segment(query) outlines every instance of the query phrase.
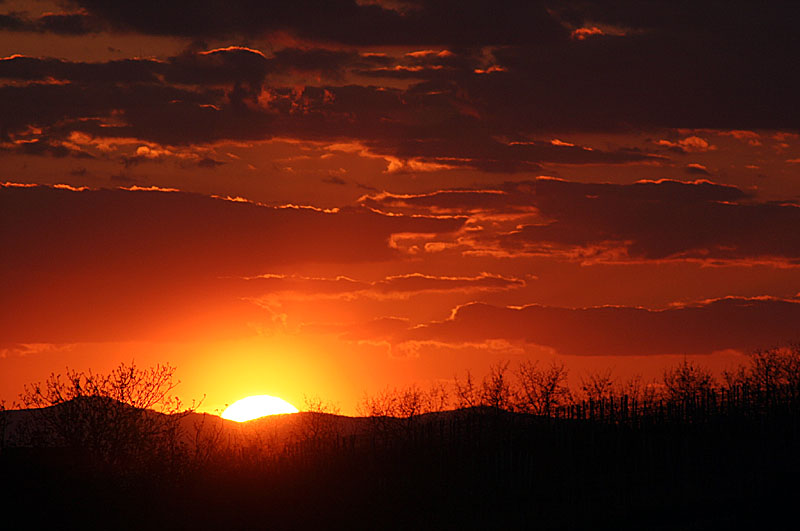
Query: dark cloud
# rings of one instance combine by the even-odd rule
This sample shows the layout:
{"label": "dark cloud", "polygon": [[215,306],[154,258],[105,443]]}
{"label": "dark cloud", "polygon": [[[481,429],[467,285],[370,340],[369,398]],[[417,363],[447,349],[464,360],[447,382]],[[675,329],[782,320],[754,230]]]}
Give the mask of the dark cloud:
{"label": "dark cloud", "polygon": [[750,195],[735,187],[702,180],[688,183],[668,180],[656,181],[642,181],[634,184],[624,185],[605,183],[578,183],[543,177],[535,180],[507,182],[497,189],[464,189],[444,190],[418,195],[398,195],[383,193],[362,198],[363,203],[379,210],[420,213],[426,210],[451,213],[476,211],[501,213],[518,210],[523,211],[540,210],[540,203],[559,202],[567,203],[581,199],[597,199],[602,196],[616,196],[621,203],[628,199],[650,202],[667,200],[676,202],[701,203],[719,201],[735,201],[750,199]]}
{"label": "dark cloud", "polygon": [[551,9],[561,18],[573,26],[582,26],[590,24],[605,24],[626,28],[640,28],[653,31],[680,31],[693,32],[705,30],[712,26],[719,27],[721,31],[748,31],[766,29],[783,35],[793,30],[795,21],[785,16],[797,11],[795,2],[780,0],[771,4],[772,9],[766,10],[756,2],[739,2],[733,3],[723,0],[707,0],[695,2],[666,2],[655,0],[577,0],[556,2],[550,4]]}
{"label": "dark cloud", "polygon": [[[705,31],[689,34],[677,30],[671,33],[639,33],[623,36],[608,36],[561,44],[541,54],[522,47],[507,47],[493,50],[494,60],[506,70],[489,75],[465,77],[461,83],[462,89],[491,107],[499,123],[529,124],[531,128],[555,131],[584,130],[625,130],[662,127],[795,129],[800,121],[799,113],[786,108],[800,85],[800,74],[786,69],[787,61],[799,50],[797,41],[772,40],[765,32],[751,38],[748,34]],[[754,26],[749,33],[764,30]],[[781,83],[771,83],[772,79],[781,79]]]}
{"label": "dark cloud", "polygon": [[158,75],[164,71],[163,64],[155,60],[139,59],[131,59],[98,63],[72,62],[50,58],[46,59],[17,55],[0,60],[0,78],[31,81],[39,81],[51,79],[90,84],[141,83],[155,83],[158,79]]}
{"label": "dark cloud", "polygon": [[270,69],[270,61],[259,51],[242,47],[231,47],[202,52],[188,52],[170,59],[165,66],[164,73],[168,82],[193,85],[209,84],[217,86],[221,85],[246,84],[250,93],[258,93]]}
{"label": "dark cloud", "polygon": [[403,158],[419,158],[426,161],[459,166],[467,166],[496,171],[516,171],[524,169],[538,169],[540,163],[583,164],[618,164],[635,162],[658,161],[660,157],[639,152],[627,150],[604,151],[571,145],[559,145],[543,141],[500,141],[493,138],[473,136],[468,133],[465,138],[454,135],[444,138],[406,139],[390,144],[381,145],[377,142],[369,144],[377,151]]}
{"label": "dark cloud", "polygon": [[342,186],[347,185],[347,181],[335,175],[332,175],[328,177],[321,180],[323,181],[321,182],[329,184]]}
{"label": "dark cloud", "polygon": [[35,140],[28,142],[22,142],[17,144],[8,150],[27,155],[47,155],[58,158],[70,156],[87,159],[94,158],[92,155],[81,150],[67,147],[63,145],[41,140]]}
{"label": "dark cloud", "polygon": [[46,13],[36,18],[31,18],[23,13],[9,12],[11,13],[0,14],[0,30],[51,33],[59,35],[84,35],[101,31],[105,28],[102,21],[86,13],[79,12],[73,13]]}
{"label": "dark cloud", "polygon": [[209,169],[214,169],[220,166],[225,164],[225,162],[220,161],[207,157],[203,157],[197,161],[196,165],[199,167]]}
{"label": "dark cloud", "polygon": [[800,207],[790,204],[757,201],[738,188],[701,181],[686,183],[674,181],[643,182],[627,185],[569,182],[552,179],[538,179],[534,181],[508,183],[498,190],[452,190],[419,195],[402,196],[383,193],[362,198],[362,203],[379,211],[404,213],[521,214],[533,217],[511,232],[498,232],[488,229],[474,237],[483,242],[494,241],[507,251],[545,253],[580,250],[580,259],[608,259],[603,253],[610,252],[618,260],[698,259],[703,260],[778,260],[796,262],[800,257],[800,238],[796,229],[800,224]]}
{"label": "dark cloud", "polygon": [[354,0],[275,2],[261,2],[257,0],[209,0],[171,2],[167,5],[153,0],[145,0],[134,5],[104,2],[99,0],[75,0],[76,4],[117,29],[159,35],[173,35],[192,38],[227,37],[240,36],[255,37],[278,31],[284,31],[306,39],[335,42],[352,45],[423,45],[441,43],[464,46],[488,44],[538,43],[567,38],[568,33],[559,21],[550,14],[544,1],[512,1],[501,8],[487,0],[464,2],[453,0],[436,0],[412,3],[414,8],[401,12],[373,3],[359,3]]}
{"label": "dark cloud", "polygon": [[[91,267],[130,270],[129,256],[138,256],[143,260],[152,260],[147,267],[156,269],[172,263],[202,263],[202,269],[219,274],[256,273],[269,266],[304,261],[359,261],[382,260],[397,256],[388,243],[392,233],[436,232],[457,230],[464,220],[380,215],[365,209],[351,208],[328,213],[309,208],[271,208],[177,192],[106,190],[91,190],[76,192],[39,186],[33,187],[0,187],[3,206],[3,236],[12,239],[3,243],[9,255],[5,268],[11,269],[10,262],[20,265],[34,263],[45,255],[50,257],[37,267],[50,263],[57,268],[84,262],[86,256],[101,255],[105,260]],[[105,220],[100,226],[94,222],[98,219]]]}
{"label": "dark cloud", "polygon": [[624,248],[627,258],[638,259],[684,258],[733,260],[740,259],[774,259],[796,261],[800,256],[800,237],[796,230],[800,223],[800,210],[797,206],[751,201],[740,189],[701,182],[694,184],[669,181],[623,185],[570,183],[550,180],[516,185],[520,191],[531,185],[532,198],[543,219],[540,225],[530,224],[501,237],[501,245],[508,249],[542,250],[550,246],[584,247],[602,249]]}
{"label": "dark cloud", "polygon": [[[130,137],[175,145],[230,139],[263,139],[271,137],[270,125],[277,109],[262,108],[255,101],[266,75],[274,70],[274,65],[259,52],[238,47],[182,55],[165,61],[145,60],[126,60],[101,63],[84,63],[16,56],[0,60],[0,78],[30,81],[27,85],[0,85],[0,133],[7,138],[16,133],[27,131],[32,126],[44,130],[44,136],[65,137],[74,130],[104,137]],[[162,77],[170,83],[161,83]],[[115,119],[107,120],[113,114]]]}
{"label": "dark cloud", "polygon": [[417,214],[425,213],[448,214],[498,213],[521,212],[530,212],[535,211],[535,205],[531,198],[523,194],[515,194],[505,190],[491,189],[489,190],[443,190],[426,194],[412,195],[397,195],[384,192],[359,198],[360,203],[377,210],[387,212],[401,212]]}
{"label": "dark cloud", "polygon": [[10,13],[0,14],[0,30],[13,31],[23,31],[32,28],[32,25],[29,20],[17,13]]}
{"label": "dark cloud", "polygon": [[[384,26],[397,15],[376,6],[360,6],[353,1],[344,0],[322,3],[307,1],[287,3],[265,3],[252,0],[240,0],[226,3],[220,0],[180,1],[166,4],[150,0],[146,0],[136,5],[116,5],[94,0],[79,0],[75,3],[119,30],[159,35],[170,35],[200,39],[240,36],[255,37],[273,31],[288,30],[302,35],[316,31],[320,39],[325,34],[353,32],[353,25],[361,26],[373,35],[376,28],[370,31],[370,25],[378,24]],[[352,35],[352,39],[358,39],[359,35]]]}
{"label": "dark cloud", "polygon": [[0,271],[0,292],[2,296],[0,334],[4,342],[75,341],[150,337],[136,327],[153,331],[167,316],[180,322],[189,316],[230,310],[239,328],[249,321],[244,317],[253,311],[240,303],[236,292],[225,289],[231,282],[225,278],[253,275],[303,262],[365,262],[398,259],[398,251],[389,244],[393,233],[433,233],[458,230],[463,220],[380,215],[363,209],[345,209],[328,213],[309,208],[273,208],[177,192],[108,190],[74,191],[60,188],[3,186],[0,190],[0,245],[4,250]]}
{"label": "dark cloud", "polygon": [[[668,128],[757,129],[796,129],[800,123],[796,95],[800,90],[800,70],[789,68],[800,51],[796,34],[790,23],[797,9],[783,2],[768,9],[729,9],[719,2],[678,3],[650,2],[505,2],[502,9],[487,0],[410,2],[401,10],[349,0],[330,2],[266,3],[253,0],[182,2],[115,3],[81,0],[72,5],[84,11],[50,15],[47,23],[65,33],[87,31],[101,23],[125,31],[184,36],[197,42],[220,38],[236,43],[277,31],[302,37],[303,47],[276,48],[268,54],[241,45],[200,52],[204,45],[194,45],[184,53],[161,61],[137,59],[92,64],[15,56],[0,61],[0,75],[22,86],[0,88],[2,101],[22,104],[0,104],[0,121],[4,136],[31,126],[97,132],[100,119],[117,112],[114,127],[102,127],[103,134],[177,145],[232,140],[263,140],[279,136],[332,142],[359,141],[374,153],[398,159],[396,171],[416,171],[424,165],[501,172],[532,172],[547,164],[611,164],[663,161],[651,153],[629,149],[590,149],[544,142],[556,133],[654,130]],[[0,21],[7,29],[42,25],[10,12]],[[668,143],[652,149],[682,153],[697,148]],[[402,44],[406,49],[382,54],[369,47],[387,44]],[[598,26],[584,40],[569,38],[573,30]],[[68,83],[60,89],[40,87],[55,80]],[[303,86],[307,72],[317,85]],[[368,75],[376,84],[358,85]]]}
{"label": "dark cloud", "polygon": [[711,174],[705,166],[696,163],[692,163],[687,165],[684,170],[688,174],[692,175],[711,176]]}
{"label": "dark cloud", "polygon": [[[345,51],[285,49],[268,58],[257,50],[236,46],[202,52],[188,52],[164,61],[132,60],[86,63],[15,56],[0,61],[0,77],[38,82],[27,86],[1,87],[9,93],[7,101],[26,101],[30,104],[0,107],[7,131],[58,124],[67,136],[70,129],[105,136],[121,136],[176,145],[223,140],[261,140],[283,135],[319,140],[353,139],[362,142],[376,154],[443,167],[468,167],[497,172],[536,171],[541,163],[610,164],[659,160],[653,155],[634,150],[609,151],[531,140],[517,132],[516,117],[504,125],[490,125],[498,119],[491,103],[464,92],[459,84],[428,81],[403,91],[352,85],[305,88],[301,91],[267,86],[269,75],[302,70],[317,70],[335,78],[351,66],[384,59]],[[448,68],[467,65],[475,58],[446,51],[408,54],[403,61],[411,65],[447,63]],[[113,113],[125,123],[111,127],[96,119]],[[49,83],[50,79],[68,81],[67,85]],[[490,131],[507,132],[505,140]],[[524,107],[514,112],[524,114]]]}
{"label": "dark cloud", "polygon": [[659,157],[637,151],[623,149],[608,151],[527,139],[516,134],[506,140],[488,133],[481,118],[452,86],[445,91],[425,91],[415,87],[406,91],[349,85],[345,86],[307,87],[301,92],[273,91],[269,109],[278,112],[276,128],[298,137],[319,140],[347,138],[361,142],[374,153],[403,160],[415,159],[419,162],[451,167],[469,167],[498,172],[531,171],[539,169],[539,163],[594,164],[602,163],[611,164],[660,161]]}
{"label": "dark cloud", "polygon": [[311,87],[300,90],[266,86],[269,75],[295,68],[320,69],[329,58],[341,59],[330,64],[331,73],[348,61],[364,61],[363,55],[315,50],[285,50],[268,59],[259,51],[241,47],[231,47],[203,52],[188,52],[165,61],[129,60],[89,63],[15,56],[0,61],[0,77],[29,81],[29,85],[0,87],[0,96],[7,95],[6,104],[0,104],[5,136],[10,137],[33,126],[43,130],[43,137],[66,138],[73,130],[101,137],[122,137],[173,145],[213,142],[223,140],[264,140],[280,135],[322,141],[360,141],[374,153],[396,159],[411,172],[425,164],[440,168],[467,167],[496,172],[534,171],[542,163],[613,164],[659,160],[655,155],[629,150],[607,151],[526,139],[515,134],[511,139],[500,139],[486,132],[482,123],[452,86],[447,92],[430,93],[417,87],[404,91],[354,85]]}
{"label": "dark cloud", "polygon": [[484,274],[474,277],[440,277],[416,273],[404,275],[392,276],[374,284],[374,289],[380,292],[389,293],[407,293],[429,291],[465,291],[502,290],[522,287],[526,284],[523,280],[496,275]]}
{"label": "dark cloud", "polygon": [[483,67],[485,58],[474,50],[466,49],[461,49],[454,52],[448,49],[440,50],[423,50],[407,53],[403,56],[382,62],[374,62],[374,64],[354,65],[354,71],[361,75],[377,78],[413,79],[426,80],[446,80],[474,74],[476,70]]}
{"label": "dark cloud", "polygon": [[121,162],[125,169],[129,169],[135,167],[144,162],[161,162],[164,160],[161,158],[150,158],[143,156],[139,156],[136,155],[132,156],[121,156]]}
{"label": "dark cloud", "polygon": [[360,56],[357,52],[344,50],[285,48],[275,51],[271,60],[271,68],[277,73],[306,72],[317,72],[334,79],[340,79],[347,68],[370,65],[380,63],[373,58]]}
{"label": "dark cloud", "polygon": [[268,75],[313,71],[339,78],[346,67],[370,65],[374,61],[355,52],[286,48],[278,51],[268,58],[259,50],[238,46],[231,46],[207,51],[187,51],[179,55],[162,60],[146,59],[131,59],[92,63],[74,62],[51,58],[39,58],[15,55],[0,60],[0,78],[34,81],[49,79],[82,83],[110,84],[123,83],[161,83],[162,79],[168,83],[185,85],[220,86],[247,84],[249,89],[257,93],[262,87]]}
{"label": "dark cloud", "polygon": [[[793,3],[772,3],[770,9],[747,3],[730,8],[728,3],[711,1],[688,3],[618,1],[504,2],[502,8],[487,0],[413,2],[413,8],[403,12],[344,0],[322,4],[301,2],[292,6],[244,0],[229,3],[212,0],[187,5],[150,2],[131,4],[86,0],[79,3],[91,13],[120,28],[159,34],[181,34],[196,37],[287,31],[312,40],[325,40],[354,45],[402,44],[416,47],[432,44],[469,48],[492,46],[495,62],[506,70],[479,77],[445,64],[449,70],[384,70],[384,75],[442,78],[445,72],[459,72],[445,81],[456,81],[463,91],[486,103],[499,123],[511,123],[535,130],[605,129],[638,127],[796,128],[800,118],[791,103],[800,86],[800,74],[787,67],[798,53]],[[572,29],[594,24],[616,26],[617,31],[583,40],[568,39]]]}
{"label": "dark cloud", "polygon": [[716,351],[734,349],[746,352],[798,339],[797,325],[800,321],[800,302],[793,300],[725,298],[661,310],[627,307],[562,308],[534,305],[517,308],[499,307],[481,303],[473,303],[457,308],[452,317],[444,321],[430,323],[400,330],[395,329],[382,336],[397,345],[410,341],[434,341],[454,344],[475,343],[496,339],[547,346],[564,355],[614,355],[709,354]]}
{"label": "dark cloud", "polygon": [[48,13],[40,17],[36,22],[37,29],[43,32],[47,32],[64,35],[82,35],[101,31],[102,27],[100,21],[95,18],[84,13]]}
{"label": "dark cloud", "polygon": [[336,295],[361,291],[368,289],[370,285],[368,282],[359,281],[345,277],[327,278],[316,278],[293,275],[269,274],[240,280],[239,285],[251,295],[261,295],[269,293],[280,293],[293,292],[312,297],[322,295]]}
{"label": "dark cloud", "polygon": [[251,294],[293,292],[305,297],[359,293],[363,294],[408,296],[422,293],[439,292],[468,292],[509,290],[526,286],[524,280],[485,273],[472,277],[453,277],[429,275],[418,273],[390,276],[381,280],[369,282],[356,280],[345,277],[327,278],[312,278],[295,275],[291,276],[281,275],[266,275],[244,279],[239,285],[246,285],[246,290]]}
{"label": "dark cloud", "polygon": [[[0,138],[7,138],[13,134],[27,131],[32,126],[42,129],[44,136],[67,136],[72,131],[85,130],[101,136],[106,136],[101,120],[115,113],[120,117],[126,116],[146,118],[149,114],[171,105],[193,109],[202,114],[202,105],[214,97],[208,92],[198,92],[152,84],[60,83],[42,82],[22,86],[10,85],[0,86]],[[149,132],[160,137],[180,135],[172,130],[183,128],[182,124],[163,122],[163,129]],[[120,136],[137,137],[136,132],[128,127],[108,128],[108,136]],[[191,130],[187,129],[184,134],[191,138]],[[141,134],[139,138],[147,138],[149,134]]]}

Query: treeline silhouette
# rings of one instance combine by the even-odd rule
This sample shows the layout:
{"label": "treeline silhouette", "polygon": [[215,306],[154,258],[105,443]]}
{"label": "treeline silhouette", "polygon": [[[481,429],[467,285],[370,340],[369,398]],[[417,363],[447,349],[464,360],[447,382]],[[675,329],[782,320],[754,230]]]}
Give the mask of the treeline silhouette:
{"label": "treeline silhouette", "polygon": [[446,383],[390,389],[364,397],[358,407],[359,417],[342,417],[334,406],[318,398],[306,399],[306,412],[236,425],[212,415],[199,414],[172,398],[174,368],[165,365],[147,369],[124,364],[108,375],[71,372],[25,388],[18,408],[0,415],[0,470],[9,514],[23,514],[32,524],[67,529],[547,529],[793,529],[797,527],[794,505],[800,492],[800,345],[752,352],[746,364],[715,378],[709,370],[687,360],[665,371],[659,381],[616,381],[610,372],[591,374],[570,390],[564,365],[500,362],[479,380],[468,373]]}

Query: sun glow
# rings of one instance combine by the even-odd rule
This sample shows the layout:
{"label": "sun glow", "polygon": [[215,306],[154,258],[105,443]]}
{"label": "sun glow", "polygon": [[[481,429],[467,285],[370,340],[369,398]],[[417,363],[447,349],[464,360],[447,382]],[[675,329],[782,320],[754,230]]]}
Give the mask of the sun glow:
{"label": "sun glow", "polygon": [[294,413],[298,413],[298,409],[286,401],[280,398],[268,395],[254,395],[239,400],[229,406],[222,414],[222,418],[239,422],[243,422],[270,415]]}

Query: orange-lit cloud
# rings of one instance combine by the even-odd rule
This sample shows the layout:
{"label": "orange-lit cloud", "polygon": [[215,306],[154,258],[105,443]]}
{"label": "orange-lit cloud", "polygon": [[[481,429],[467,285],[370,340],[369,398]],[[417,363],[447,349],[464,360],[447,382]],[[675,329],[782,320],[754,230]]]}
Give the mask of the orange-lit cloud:
{"label": "orange-lit cloud", "polygon": [[712,151],[717,149],[715,145],[710,144],[706,139],[696,136],[690,136],[677,141],[660,140],[656,143],[659,145],[666,146],[681,152],[687,152],[691,153],[698,152]]}
{"label": "orange-lit cloud", "polygon": [[396,345],[408,341],[436,341],[455,344],[491,340],[503,340],[529,343],[553,348],[560,354],[602,356],[677,354],[709,354],[729,348],[745,352],[764,346],[799,339],[796,324],[800,318],[800,301],[793,300],[725,298],[659,310],[629,307],[558,308],[535,305],[520,307],[503,307],[474,303],[456,308],[448,319],[402,330],[385,331],[383,336]]}
{"label": "orange-lit cloud", "polygon": [[189,319],[186,331],[230,327],[230,333],[246,333],[248,320],[256,320],[257,310],[236,291],[225,292],[228,276],[257,275],[278,267],[309,262],[349,262],[382,261],[401,258],[388,242],[393,233],[454,231],[460,227],[463,220],[381,215],[360,208],[327,213],[316,209],[272,208],[176,192],[109,190],[68,190],[59,187],[2,187],[0,193],[3,231],[0,235],[7,256],[2,265],[3,318],[2,336],[5,343],[55,342],[146,337],[163,324],[169,329],[174,320]]}
{"label": "orange-lit cloud", "polygon": [[690,163],[686,165],[686,172],[690,174],[698,175],[711,176],[711,173],[707,167],[701,164],[695,163]]}
{"label": "orange-lit cloud", "polygon": [[761,135],[753,131],[743,130],[732,130],[730,131],[723,131],[718,134],[725,136],[730,136],[748,144],[754,146],[762,146]]}
{"label": "orange-lit cloud", "polygon": [[351,297],[355,295],[368,296],[408,297],[420,293],[456,292],[467,293],[486,291],[508,290],[525,286],[525,280],[484,273],[471,277],[437,276],[418,273],[389,276],[381,280],[366,282],[340,276],[336,278],[312,278],[293,275],[268,274],[246,279],[247,290],[254,294],[277,293],[291,294],[305,298],[313,298],[327,295],[332,296],[346,295]]}
{"label": "orange-lit cloud", "polygon": [[[502,225],[497,233],[485,227],[471,236],[487,244],[493,240],[502,248],[510,252],[553,253],[578,248],[615,251],[612,255],[617,260],[664,259],[733,260],[774,259],[796,262],[800,253],[795,227],[800,223],[800,209],[794,205],[757,202],[740,189],[704,181],[685,183],[674,181],[643,182],[627,185],[573,183],[549,179],[506,183],[500,190],[486,191],[453,190],[413,196],[376,195],[363,198],[362,202],[379,211],[418,213],[491,211],[535,215],[525,223],[503,233]],[[689,165],[699,171],[706,169],[697,165]]]}

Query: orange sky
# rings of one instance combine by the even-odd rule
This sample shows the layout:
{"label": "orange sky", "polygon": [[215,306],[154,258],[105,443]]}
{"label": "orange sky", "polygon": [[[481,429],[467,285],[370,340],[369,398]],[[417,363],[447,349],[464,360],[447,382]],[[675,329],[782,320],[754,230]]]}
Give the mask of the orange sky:
{"label": "orange sky", "polygon": [[790,12],[725,9],[714,1],[680,5],[631,2],[508,2],[499,10],[489,0],[447,1],[291,3],[293,8],[250,0],[123,4],[84,0],[59,1],[0,1],[0,288],[0,399],[13,402],[23,385],[69,368],[107,370],[121,362],[174,364],[184,401],[206,397],[202,407],[211,412],[248,394],[272,394],[302,406],[303,395],[320,395],[352,414],[362,394],[392,386],[448,380],[468,369],[479,375],[498,360],[563,360],[575,385],[589,371],[611,368],[616,378],[654,377],[686,355],[717,371],[740,362],[745,352],[800,339],[800,165],[798,44]]}

